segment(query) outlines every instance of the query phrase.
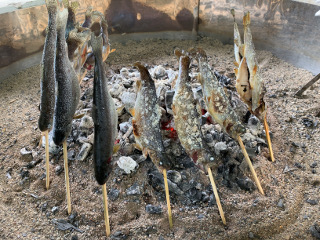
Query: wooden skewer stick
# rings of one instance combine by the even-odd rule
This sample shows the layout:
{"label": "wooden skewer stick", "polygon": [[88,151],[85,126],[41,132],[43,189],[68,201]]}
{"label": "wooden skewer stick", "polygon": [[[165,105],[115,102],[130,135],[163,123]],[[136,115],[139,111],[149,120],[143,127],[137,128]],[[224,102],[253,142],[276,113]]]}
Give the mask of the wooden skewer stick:
{"label": "wooden skewer stick", "polygon": [[167,177],[166,169],[164,169],[163,172],[164,181],[165,189],[166,198],[168,211],[168,216],[170,229],[172,229],[173,225],[172,219],[172,215],[170,201],[169,190],[168,186]]}
{"label": "wooden skewer stick", "polygon": [[244,145],[240,136],[238,136],[238,141],[239,143],[246,160],[247,164],[248,164],[252,174],[253,174],[254,179],[259,190],[262,195],[265,195],[260,183],[259,179],[258,179],[255,171],[252,164],[250,159],[248,155]]}
{"label": "wooden skewer stick", "polygon": [[265,114],[264,121],[264,126],[266,134],[267,141],[269,149],[270,155],[272,162],[276,161],[274,159],[273,148],[272,150],[271,139],[269,133],[269,127],[267,121],[267,117]]}
{"label": "wooden skewer stick", "polygon": [[102,186],[103,196],[104,210],[104,214],[105,222],[106,234],[108,238],[110,235],[110,226],[109,222],[108,207],[108,199],[107,195],[106,184],[105,184],[103,185]]}
{"label": "wooden skewer stick", "polygon": [[68,162],[67,149],[67,145],[65,140],[63,143],[63,148],[64,166],[65,174],[66,192],[67,198],[68,214],[71,214],[71,201],[70,190],[69,181],[68,166]]}
{"label": "wooden skewer stick", "polygon": [[211,169],[210,168],[209,166],[207,169],[209,177],[213,190],[217,204],[218,208],[223,224],[226,225],[226,221],[220,200],[217,190],[214,180]]}
{"label": "wooden skewer stick", "polygon": [[45,142],[46,140],[45,147],[46,163],[46,189],[48,190],[50,186],[49,164],[49,143],[48,134],[48,130],[46,130],[45,133]]}

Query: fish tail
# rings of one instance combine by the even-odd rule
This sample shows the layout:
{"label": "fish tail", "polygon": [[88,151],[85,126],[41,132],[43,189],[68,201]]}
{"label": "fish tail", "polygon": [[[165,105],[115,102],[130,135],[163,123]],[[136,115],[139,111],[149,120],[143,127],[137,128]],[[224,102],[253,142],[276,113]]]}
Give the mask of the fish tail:
{"label": "fish tail", "polygon": [[233,9],[231,9],[230,12],[232,15],[234,19],[234,23],[235,21],[235,10]]}
{"label": "fish tail", "polygon": [[68,10],[66,9],[61,10],[63,11],[58,11],[57,18],[57,29],[61,29],[66,27],[66,25],[68,17]]}
{"label": "fish tail", "polygon": [[174,53],[178,60],[181,59],[179,58],[185,54],[180,50],[180,49],[176,48],[174,51]]}
{"label": "fish tail", "polygon": [[248,12],[244,15],[243,20],[243,25],[246,26],[250,24],[250,12]]}
{"label": "fish tail", "polygon": [[93,53],[96,57],[101,55],[102,57],[103,40],[101,32],[97,37],[96,34],[93,32],[92,31],[91,38],[91,44]]}
{"label": "fish tail", "polygon": [[153,81],[151,77],[149,72],[146,67],[139,62],[135,62],[137,63],[134,63],[134,67],[138,68],[139,72],[140,72],[140,76],[141,80],[144,80]]}

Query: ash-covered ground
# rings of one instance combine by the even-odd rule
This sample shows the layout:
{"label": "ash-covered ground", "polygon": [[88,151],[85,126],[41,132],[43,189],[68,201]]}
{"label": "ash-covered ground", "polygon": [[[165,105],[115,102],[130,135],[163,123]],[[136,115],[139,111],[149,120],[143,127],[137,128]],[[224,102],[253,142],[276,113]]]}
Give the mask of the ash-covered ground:
{"label": "ash-covered ground", "polygon": [[[318,118],[314,117],[319,108],[320,100],[318,96],[319,84],[315,84],[302,100],[292,97],[297,88],[312,78],[312,74],[304,70],[298,69],[278,59],[268,52],[257,51],[267,91],[265,99],[269,108],[268,115],[276,162],[270,162],[263,126],[256,118],[247,113],[246,107],[239,99],[234,89],[235,78],[233,72],[233,45],[224,45],[211,39],[203,38],[195,41],[152,40],[122,44],[111,43],[116,52],[111,54],[107,61],[107,73],[110,91],[115,101],[119,117],[119,131],[118,138],[121,148],[113,159],[113,171],[107,183],[112,239],[309,239],[319,237],[319,176],[317,172],[320,163],[317,150],[319,141]],[[93,123],[91,116],[93,72],[89,72],[81,84],[81,98],[76,115],[84,114],[81,118],[73,121],[73,130],[67,141],[72,205],[72,213],[69,217],[66,212],[63,160],[61,148],[52,145],[50,158],[51,188],[45,191],[45,162],[44,148],[39,145],[40,133],[37,127],[39,96],[39,67],[37,66],[1,82],[1,109],[3,113],[0,120],[1,151],[0,156],[0,238],[8,239],[104,239],[105,234],[101,187],[95,182],[92,161]],[[173,93],[171,83],[178,73],[178,62],[173,53],[174,48],[187,49],[194,46],[203,47],[207,52],[210,63],[221,83],[227,88],[231,102],[247,129],[242,138],[267,196],[262,196],[258,191],[246,164],[238,143],[225,134],[205,113],[201,118],[203,136],[211,151],[222,157],[222,161],[217,163],[213,171],[227,222],[227,227],[222,224],[208,177],[194,165],[179,143],[170,111]],[[163,113],[161,124],[165,149],[174,162],[174,167],[168,172],[170,195],[173,213],[174,227],[169,230],[162,174],[158,171],[149,158],[144,159],[141,152],[135,149],[129,109],[133,107],[136,95],[134,86],[140,74],[131,66],[136,60],[146,64],[156,84],[157,93]],[[198,70],[196,62],[192,62],[190,73],[195,98],[201,103],[201,89],[196,77]]]}

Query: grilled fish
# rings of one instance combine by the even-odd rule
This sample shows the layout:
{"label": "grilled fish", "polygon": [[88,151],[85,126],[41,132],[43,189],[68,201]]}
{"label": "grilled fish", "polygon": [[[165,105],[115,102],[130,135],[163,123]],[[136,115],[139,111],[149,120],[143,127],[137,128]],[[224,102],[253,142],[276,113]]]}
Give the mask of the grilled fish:
{"label": "grilled fish", "polygon": [[160,125],[161,112],[156,93],[155,84],[148,71],[142,64],[137,62],[133,65],[139,69],[140,75],[141,80],[137,81],[137,96],[134,108],[130,111],[133,117],[132,122],[133,129],[133,133],[135,137],[136,143],[137,148],[140,149],[145,157],[149,156],[160,172],[162,172],[163,168],[166,169],[170,168],[171,164],[170,160],[166,155],[162,140]]}
{"label": "grilled fish", "polygon": [[[110,164],[113,152],[114,141],[115,141],[117,134],[117,126],[118,116],[116,111],[115,104],[109,92],[108,92],[105,66],[102,55],[103,41],[102,32],[97,35],[92,31],[91,38],[91,43],[95,59],[94,76],[93,105],[92,113],[94,124],[94,163],[95,177],[98,183],[102,185],[106,182],[112,169]],[[93,24],[99,24],[98,22]]]}
{"label": "grilled fish", "polygon": [[55,106],[53,130],[53,139],[55,144],[59,145],[66,140],[71,131],[72,127],[72,120],[76,110],[79,100],[80,92],[80,88],[77,76],[68,58],[67,53],[67,49],[65,35],[66,24],[68,17],[68,9],[64,9],[58,12],[57,17],[57,33],[56,56],[55,66],[56,76],[57,93]]}
{"label": "grilled fish", "polygon": [[252,36],[251,31],[249,27],[250,23],[250,16],[249,12],[245,14],[243,19],[244,29],[244,43],[245,47],[244,52],[244,57],[245,57],[249,72],[249,80],[250,86],[252,90],[252,95],[251,106],[248,108],[259,118],[264,120],[265,110],[265,104],[263,100],[264,93],[265,91],[258,64],[256,57],[254,46],[252,40]]}
{"label": "grilled fish", "polygon": [[55,99],[55,67],[56,45],[57,32],[56,27],[57,5],[56,0],[46,0],[46,5],[48,12],[48,29],[45,41],[44,47],[41,64],[41,78],[40,85],[41,91],[40,114],[38,124],[39,128],[42,132],[51,129],[53,120]]}
{"label": "grilled fish", "polygon": [[189,54],[197,59],[199,65],[200,71],[200,77],[199,79],[202,86],[203,94],[207,109],[210,114],[219,125],[223,128],[225,132],[229,134],[232,138],[237,139],[237,136],[243,134],[245,131],[245,127],[241,124],[238,116],[232,108],[224,88],[219,84],[218,80],[211,70],[210,70],[205,51],[199,48],[200,49],[190,49]]}
{"label": "grilled fish", "polygon": [[215,158],[211,155],[209,150],[203,140],[200,123],[200,118],[201,114],[199,113],[200,107],[194,97],[190,82],[189,72],[190,58],[182,53],[176,49],[175,54],[179,59],[179,74],[176,82],[175,89],[175,95],[174,95],[172,107],[175,125],[176,130],[180,141],[185,150],[194,162],[196,164],[203,169],[207,169],[207,167],[202,166],[212,163]]}
{"label": "grilled fish", "polygon": [[235,20],[235,13],[233,8],[231,11],[231,13],[234,18],[234,51],[236,62],[236,66],[239,66],[240,64],[241,59],[243,58],[244,52],[244,45],[242,43],[241,36],[238,29],[238,26]]}

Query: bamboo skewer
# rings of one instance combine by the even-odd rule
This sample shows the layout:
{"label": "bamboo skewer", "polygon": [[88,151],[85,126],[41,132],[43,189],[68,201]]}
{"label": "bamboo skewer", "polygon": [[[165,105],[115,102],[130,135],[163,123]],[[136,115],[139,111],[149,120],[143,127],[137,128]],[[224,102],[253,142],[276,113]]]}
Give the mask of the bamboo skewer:
{"label": "bamboo skewer", "polygon": [[226,225],[226,221],[220,200],[217,190],[210,167],[207,168],[207,169],[209,177],[213,190],[217,204],[218,208],[223,224]]}
{"label": "bamboo skewer", "polygon": [[273,163],[275,161],[274,158],[273,150],[272,147],[271,140],[269,132],[269,127],[267,121],[267,117],[265,114],[264,121],[264,126],[266,134],[267,141],[269,149],[270,155],[270,157]]}
{"label": "bamboo skewer", "polygon": [[246,161],[249,166],[250,170],[253,175],[254,179],[259,190],[262,195],[265,195],[260,183],[260,182],[257,176],[250,159],[248,155],[244,145],[240,136],[238,136],[238,141],[239,143],[246,160]]}
{"label": "bamboo skewer", "polygon": [[69,182],[68,165],[67,147],[66,141],[64,141],[63,144],[63,150],[64,164],[65,176],[66,192],[67,198],[68,214],[71,214],[71,200],[70,189]]}
{"label": "bamboo skewer", "polygon": [[167,177],[166,169],[164,169],[163,172],[164,181],[166,197],[168,212],[168,216],[170,229],[172,229],[173,225],[172,219],[172,215],[170,201],[169,191]]}
{"label": "bamboo skewer", "polygon": [[48,190],[50,186],[49,164],[49,143],[48,134],[48,130],[46,130],[45,133],[45,147],[46,163],[46,189]]}
{"label": "bamboo skewer", "polygon": [[107,238],[108,237],[110,236],[110,226],[109,222],[108,207],[108,200],[106,188],[106,184],[103,184],[102,187],[103,195],[104,211],[105,225]]}

